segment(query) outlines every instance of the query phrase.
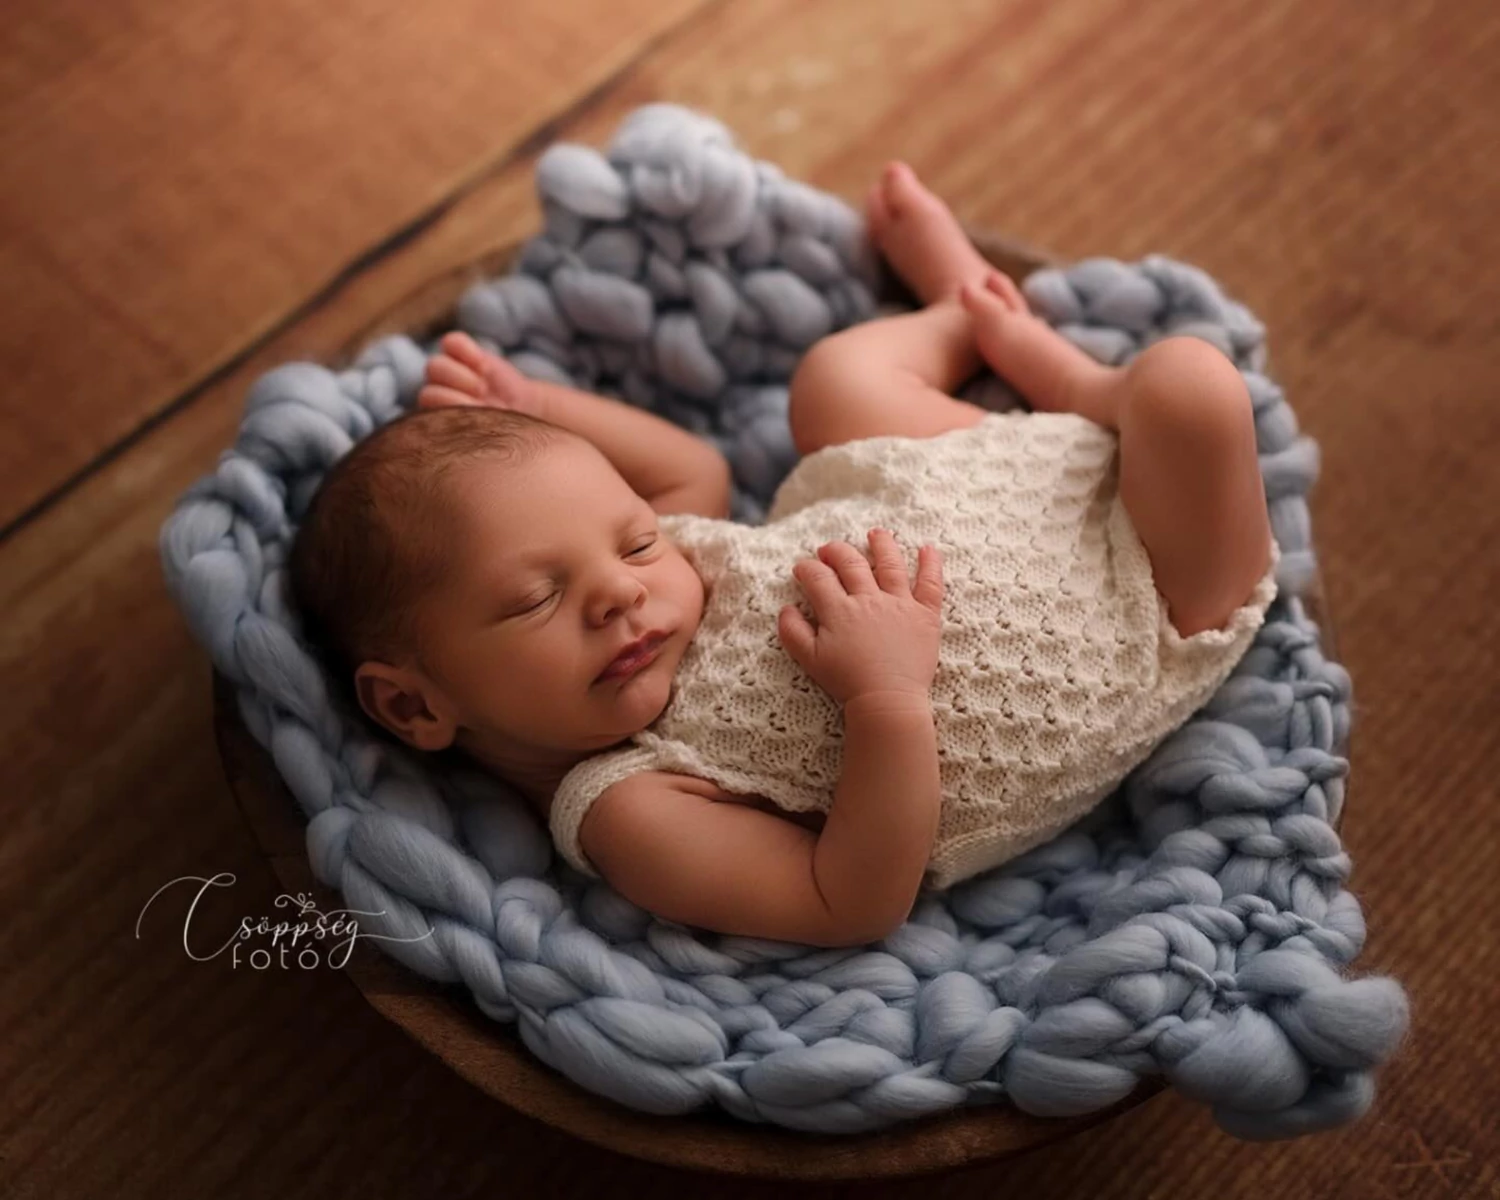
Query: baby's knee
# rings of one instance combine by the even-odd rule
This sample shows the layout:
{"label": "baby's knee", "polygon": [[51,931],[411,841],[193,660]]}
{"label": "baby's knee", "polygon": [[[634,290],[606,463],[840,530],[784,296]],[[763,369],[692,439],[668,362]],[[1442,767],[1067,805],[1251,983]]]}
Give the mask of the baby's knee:
{"label": "baby's knee", "polygon": [[1127,366],[1127,413],[1121,413],[1121,421],[1130,420],[1138,429],[1173,441],[1201,445],[1233,444],[1254,433],[1253,414],[1248,388],[1236,366],[1208,341],[1190,336],[1174,336],[1148,346]]}
{"label": "baby's knee", "polygon": [[851,357],[849,346],[841,334],[832,334],[814,343],[802,357],[789,382],[788,401],[788,419],[794,445],[801,455],[812,453],[835,440],[829,433],[828,417],[837,403],[836,398],[841,387],[846,387],[852,370],[857,365]]}

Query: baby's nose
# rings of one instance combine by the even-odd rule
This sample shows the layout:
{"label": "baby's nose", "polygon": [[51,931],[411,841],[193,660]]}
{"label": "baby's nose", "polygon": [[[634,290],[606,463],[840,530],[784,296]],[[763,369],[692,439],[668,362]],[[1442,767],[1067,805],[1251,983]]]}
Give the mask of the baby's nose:
{"label": "baby's nose", "polygon": [[646,588],[641,581],[632,577],[627,577],[623,583],[616,583],[606,590],[600,602],[604,610],[602,618],[606,621],[611,620],[629,611],[643,602],[646,597]]}

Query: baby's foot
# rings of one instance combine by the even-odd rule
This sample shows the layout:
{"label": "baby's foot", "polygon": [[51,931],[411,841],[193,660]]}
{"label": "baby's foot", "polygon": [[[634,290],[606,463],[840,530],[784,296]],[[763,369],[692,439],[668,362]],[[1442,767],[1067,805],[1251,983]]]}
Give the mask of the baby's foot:
{"label": "baby's foot", "polygon": [[1001,272],[990,268],[980,287],[968,283],[960,288],[959,300],[972,319],[976,343],[981,357],[995,372],[1013,386],[1036,412],[1075,412],[1107,428],[1117,428],[1116,414],[1119,372],[1098,363],[1032,313],[1017,285]]}
{"label": "baby's foot", "polygon": [[888,164],[867,198],[867,221],[873,240],[898,274],[925,305],[955,296],[965,282],[981,283],[990,266],[965,234],[949,207],[921,183],[907,164],[896,162]]}
{"label": "baby's foot", "polygon": [[[966,283],[961,290],[971,289],[977,292],[983,291],[992,294],[1006,311],[1023,315],[1031,315],[1029,304],[1020,288],[1010,276],[987,264],[982,281],[975,283]],[[974,307],[966,303],[965,307],[973,313]]]}
{"label": "baby's foot", "polygon": [[485,350],[466,333],[452,331],[440,340],[442,352],[428,360],[426,371],[426,383],[417,395],[418,407],[477,406],[499,407],[529,411],[531,390],[527,378],[503,358]]}

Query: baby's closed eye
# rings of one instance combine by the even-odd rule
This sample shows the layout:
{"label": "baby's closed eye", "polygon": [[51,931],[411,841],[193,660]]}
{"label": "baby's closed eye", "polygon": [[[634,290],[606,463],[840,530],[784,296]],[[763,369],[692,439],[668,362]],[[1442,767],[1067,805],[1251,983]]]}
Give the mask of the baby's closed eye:
{"label": "baby's closed eye", "polygon": [[[507,612],[504,616],[520,616],[539,610],[552,599],[560,594],[560,589],[554,587],[543,592],[530,594],[519,602],[514,611]],[[638,543],[633,549],[627,550],[622,557],[629,559],[642,559],[658,546],[660,538],[653,534],[647,541]]]}

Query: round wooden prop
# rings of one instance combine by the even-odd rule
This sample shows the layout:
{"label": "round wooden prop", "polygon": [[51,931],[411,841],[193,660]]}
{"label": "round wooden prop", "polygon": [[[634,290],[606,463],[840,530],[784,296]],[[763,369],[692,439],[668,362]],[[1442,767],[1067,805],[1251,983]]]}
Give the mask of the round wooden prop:
{"label": "round wooden prop", "polygon": [[[869,1134],[849,1136],[814,1134],[740,1121],[716,1109],[669,1118],[642,1113],[581,1088],[534,1056],[513,1028],[484,1016],[462,985],[438,985],[360,941],[342,971],[377,1010],[472,1083],[512,1109],[606,1149],[664,1165],[740,1177],[785,1180],[862,1180],[919,1176],[1002,1159],[1073,1135],[1156,1096],[1165,1086],[1159,1079],[1145,1080],[1121,1104],[1071,1120],[1034,1118],[1003,1103],[954,1111]],[[280,885],[290,894],[306,893],[323,912],[343,908],[342,898],[313,878],[305,844],[306,819],[263,748],[251,736],[241,720],[232,682],[213,672],[214,726],[227,781],[262,853]],[[405,332],[420,341],[453,326],[457,300],[472,283],[506,271],[519,246],[496,249],[412,292],[350,340],[328,365],[343,368],[372,338]],[[1051,258],[994,234],[970,231],[985,256],[1018,281]],[[1320,584],[1305,599],[1310,617],[1319,623],[1325,655],[1335,657]],[[915,303],[888,272],[881,284],[881,301]]]}

